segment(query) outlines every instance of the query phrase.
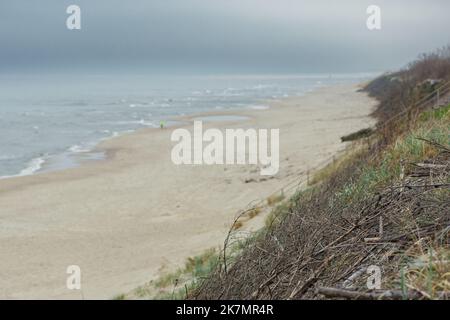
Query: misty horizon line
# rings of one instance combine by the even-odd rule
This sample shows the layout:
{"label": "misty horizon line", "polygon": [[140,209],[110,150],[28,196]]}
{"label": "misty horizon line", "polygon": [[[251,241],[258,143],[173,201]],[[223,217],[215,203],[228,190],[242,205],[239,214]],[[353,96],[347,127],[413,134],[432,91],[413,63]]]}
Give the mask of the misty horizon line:
{"label": "misty horizon line", "polygon": [[181,77],[188,76],[211,77],[231,76],[242,77],[262,77],[266,76],[277,77],[306,77],[317,77],[349,75],[359,76],[372,75],[379,75],[398,71],[398,68],[390,70],[372,70],[350,71],[296,71],[292,72],[282,71],[269,71],[265,70],[257,71],[252,70],[246,71],[239,71],[235,70],[231,71],[201,70],[203,71],[193,70],[188,71],[186,70],[170,70],[164,71],[160,70],[156,71],[152,70],[117,69],[115,70],[111,69],[107,70],[86,69],[82,70],[78,69],[50,70],[27,70],[25,69],[0,71],[0,76],[14,75],[45,76],[49,76],[53,75],[58,76],[84,76],[108,76],[113,75],[146,76],[177,76]]}

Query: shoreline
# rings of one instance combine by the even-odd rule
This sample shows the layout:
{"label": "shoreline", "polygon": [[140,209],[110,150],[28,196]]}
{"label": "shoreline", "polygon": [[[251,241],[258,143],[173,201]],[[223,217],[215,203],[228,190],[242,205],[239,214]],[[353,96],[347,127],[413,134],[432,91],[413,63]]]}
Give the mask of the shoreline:
{"label": "shoreline", "polygon": [[[88,164],[92,161],[101,161],[107,158],[107,154],[101,154],[101,150],[100,146],[104,142],[124,135],[133,134],[142,130],[147,130],[151,129],[156,130],[160,128],[157,126],[150,126],[147,125],[122,131],[112,131],[110,135],[99,138],[95,140],[87,140],[67,147],[65,151],[54,153],[44,153],[37,157],[30,159],[19,172],[0,176],[0,180],[24,177],[39,174],[70,169]],[[182,128],[187,127],[194,121],[193,117],[215,116],[219,116],[223,115],[228,116],[238,115],[242,111],[262,111],[267,110],[270,106],[278,103],[283,100],[301,97],[312,92],[331,86],[342,85],[360,85],[361,83],[351,81],[347,83],[329,84],[319,84],[299,94],[286,97],[281,97],[262,99],[249,102],[233,108],[225,109],[212,109],[208,111],[174,115],[168,117],[165,121],[171,123],[165,128]],[[221,122],[212,120],[212,122]]]}
{"label": "shoreline", "polygon": [[[0,176],[0,180],[24,177],[32,175],[64,170],[78,167],[87,164],[91,161],[98,161],[104,160],[105,155],[99,154],[99,147],[103,142],[123,135],[132,134],[141,130],[154,129],[159,129],[158,125],[152,126],[145,125],[145,126],[135,128],[122,131],[111,131],[111,134],[94,140],[88,140],[66,147],[65,151],[53,153],[44,152],[39,156],[29,159],[24,165],[20,171],[15,173],[7,173]],[[175,114],[164,120],[170,123],[166,128],[186,127],[190,124],[191,120],[185,121],[189,118],[223,114],[228,115],[232,115],[236,112],[252,110],[257,111],[265,110],[278,101],[294,97],[299,97],[319,89],[337,84],[319,84],[297,95],[286,97],[275,97],[250,101],[247,103],[243,103],[238,107],[234,107],[227,109],[212,109],[208,111],[188,113],[186,114]],[[347,83],[342,84],[358,84],[351,81]],[[361,76],[366,74],[362,72]]]}
{"label": "shoreline", "polygon": [[[248,120],[232,122],[204,122],[205,129],[212,126],[222,128],[280,128],[280,172],[271,179],[260,181],[250,165],[176,166],[170,162],[170,132],[176,128],[141,128],[133,132],[102,141],[93,149],[105,151],[105,159],[86,162],[78,167],[26,176],[0,180],[0,205],[5,209],[0,215],[2,222],[0,237],[5,246],[0,249],[0,273],[5,275],[0,281],[0,296],[7,298],[108,298],[135,288],[157,276],[162,266],[169,268],[181,263],[188,257],[220,244],[236,212],[256,198],[263,199],[288,180],[295,178],[295,172],[312,167],[328,156],[339,152],[346,144],[339,142],[340,136],[374,124],[374,120],[368,117],[376,102],[364,93],[356,92],[357,84],[322,87],[298,97],[291,97],[272,102],[269,109],[258,110],[250,109],[216,110],[200,114],[190,114],[179,118],[185,120],[208,115],[246,116]],[[65,266],[79,264],[84,276],[82,293],[65,289]],[[178,127],[188,127],[193,124],[185,124]],[[245,179],[255,179],[251,184]]]}
{"label": "shoreline", "polygon": [[[109,136],[104,137],[94,141],[88,141],[84,142],[85,146],[77,144],[70,146],[63,152],[44,155],[30,159],[27,164],[19,173],[0,176],[0,180],[25,177],[30,176],[75,168],[89,164],[91,162],[108,160],[108,154],[100,154],[103,152],[101,145],[106,141],[120,137],[120,136],[133,134],[145,130],[161,130],[157,127],[150,127],[147,126],[120,132],[114,132]],[[166,121],[173,123],[164,127],[164,129],[168,129],[185,128],[190,126],[196,118],[206,117],[225,116],[233,117],[236,110],[238,114],[242,110],[266,110],[266,105],[260,104],[256,105],[250,104],[249,106],[230,109],[226,110],[214,110],[198,113],[170,116]],[[222,124],[226,122],[235,122],[230,120],[224,121],[208,120],[204,122],[212,122]],[[273,103],[266,100],[261,100],[268,104]],[[66,158],[66,160],[54,160],[58,158]],[[64,165],[63,161],[73,163]],[[250,106],[260,107],[262,108],[248,108]],[[247,119],[241,119],[240,121],[244,121]],[[51,168],[55,166],[60,168]],[[267,106],[267,109],[271,107]]]}

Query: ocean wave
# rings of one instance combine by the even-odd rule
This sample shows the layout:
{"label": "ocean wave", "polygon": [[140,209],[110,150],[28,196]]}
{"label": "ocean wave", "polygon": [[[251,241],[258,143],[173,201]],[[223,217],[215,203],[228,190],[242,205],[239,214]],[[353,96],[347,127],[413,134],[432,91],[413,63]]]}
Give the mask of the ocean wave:
{"label": "ocean wave", "polygon": [[110,136],[102,138],[100,141],[103,141],[118,137],[122,135],[135,132],[137,130],[130,129],[132,130],[119,131],[121,132],[116,131],[112,132],[112,134]]}
{"label": "ocean wave", "polygon": [[143,119],[142,119],[138,121],[139,124],[144,126],[155,127],[156,127],[154,123],[150,121],[147,121]]}
{"label": "ocean wave", "polygon": [[154,105],[153,101],[152,103],[131,103],[128,105],[130,109],[131,108],[145,108],[149,106],[150,105]]}
{"label": "ocean wave", "polygon": [[0,179],[5,179],[9,178],[25,176],[32,175],[41,169],[46,160],[45,159],[44,157],[37,157],[39,158],[35,158],[28,162],[27,166],[23,169],[17,174],[13,175],[10,175],[0,176]]}
{"label": "ocean wave", "polygon": [[43,164],[45,163],[45,161],[44,157],[37,157],[39,158],[32,159],[28,164],[28,166],[19,173],[18,176],[22,176],[31,175],[35,173],[41,169]]}
{"label": "ocean wave", "polygon": [[91,148],[80,146],[82,145],[73,145],[67,150],[74,153],[85,153],[91,151]]}
{"label": "ocean wave", "polygon": [[249,106],[250,109],[257,110],[265,110],[269,109],[269,106],[263,105],[253,105]]}
{"label": "ocean wave", "polygon": [[275,88],[276,86],[272,84],[258,84],[250,88],[253,90],[259,90],[264,89]]}
{"label": "ocean wave", "polygon": [[130,124],[146,126],[156,127],[156,126],[153,122],[142,119],[138,120],[126,121],[119,121],[115,122],[116,124],[123,125],[130,125]]}

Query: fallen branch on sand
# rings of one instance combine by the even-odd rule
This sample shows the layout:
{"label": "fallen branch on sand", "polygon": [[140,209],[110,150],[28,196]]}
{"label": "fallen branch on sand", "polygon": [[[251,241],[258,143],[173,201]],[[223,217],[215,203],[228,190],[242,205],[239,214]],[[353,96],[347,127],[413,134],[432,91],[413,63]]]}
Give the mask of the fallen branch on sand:
{"label": "fallen branch on sand", "polygon": [[350,299],[373,300],[390,299],[394,300],[411,299],[419,299],[423,296],[421,294],[415,291],[404,293],[399,290],[378,290],[371,292],[361,292],[344,289],[335,288],[329,287],[318,287],[316,292],[330,298],[343,298]]}

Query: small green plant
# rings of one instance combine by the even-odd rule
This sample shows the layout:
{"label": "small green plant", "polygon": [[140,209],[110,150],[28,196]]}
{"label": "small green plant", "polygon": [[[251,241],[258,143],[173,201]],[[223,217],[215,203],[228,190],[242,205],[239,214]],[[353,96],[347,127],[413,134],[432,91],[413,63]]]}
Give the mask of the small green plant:
{"label": "small green plant", "polygon": [[162,288],[167,287],[174,284],[182,274],[183,270],[179,269],[173,272],[169,273],[168,273],[164,275],[157,279],[154,283],[155,286],[158,287]]}
{"label": "small green plant", "polygon": [[419,251],[404,268],[403,277],[403,286],[421,293],[425,297],[429,299],[439,299],[441,295],[450,292],[450,251],[444,247],[438,247],[434,248],[430,247],[424,252]]}
{"label": "small green plant", "polygon": [[113,300],[124,300],[126,299],[126,295],[124,294],[119,294],[115,296],[114,295]]}
{"label": "small green plant", "polygon": [[426,111],[420,114],[419,119],[419,121],[425,122],[433,119],[437,120],[441,120],[450,115],[450,105],[444,107],[442,107],[438,109],[429,111]]}
{"label": "small green plant", "polygon": [[285,203],[283,203],[274,208],[265,219],[265,224],[266,228],[270,228],[282,221],[284,218],[289,212],[289,205]]}
{"label": "small green plant", "polygon": [[167,299],[185,299],[187,293],[196,288],[200,280],[210,274],[216,267],[219,262],[219,256],[216,249],[212,248],[199,255],[187,258],[184,267],[160,276],[158,279],[145,285],[136,288],[133,292],[134,295],[140,298]]}
{"label": "small green plant", "polygon": [[[346,203],[353,201],[359,201],[367,195],[371,193],[377,188],[382,187],[394,180],[399,179],[402,165],[413,162],[418,162],[436,155],[438,150],[434,147],[422,139],[424,139],[446,145],[450,144],[450,136],[449,117],[445,118],[441,116],[434,118],[434,111],[428,111],[433,114],[433,119],[422,123],[410,132],[405,135],[398,138],[392,146],[386,150],[381,159],[372,163],[363,166],[356,178],[343,186],[340,191],[336,193],[336,200]],[[443,112],[440,111],[439,116]]]}
{"label": "small green plant", "polygon": [[207,274],[216,266],[219,260],[218,254],[216,249],[212,248],[213,249],[206,250],[203,254],[193,257],[188,258],[185,264],[184,273],[190,273],[194,278],[198,278]]}

